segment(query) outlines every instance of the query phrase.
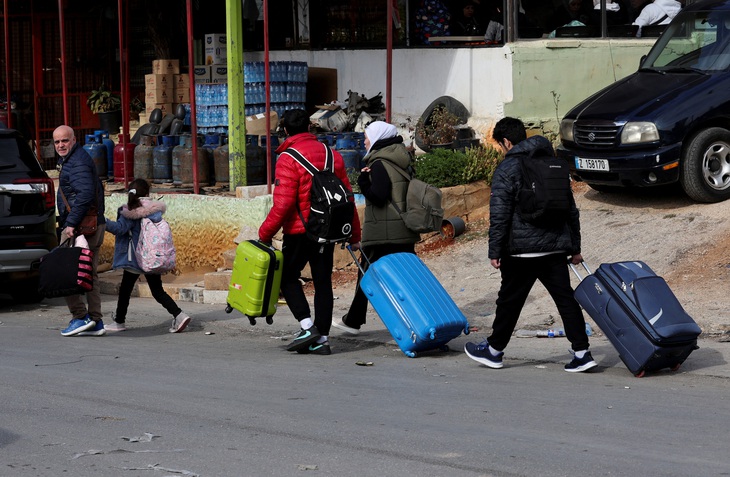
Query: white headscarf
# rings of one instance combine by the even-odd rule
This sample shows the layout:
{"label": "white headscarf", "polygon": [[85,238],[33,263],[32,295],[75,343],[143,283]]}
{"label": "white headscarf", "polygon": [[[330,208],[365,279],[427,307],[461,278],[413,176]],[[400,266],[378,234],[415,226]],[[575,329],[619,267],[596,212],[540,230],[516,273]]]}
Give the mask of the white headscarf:
{"label": "white headscarf", "polygon": [[370,147],[366,152],[366,153],[370,152],[373,144],[382,139],[387,139],[396,137],[398,133],[396,127],[388,123],[381,121],[375,121],[366,126],[365,133],[370,142]]}

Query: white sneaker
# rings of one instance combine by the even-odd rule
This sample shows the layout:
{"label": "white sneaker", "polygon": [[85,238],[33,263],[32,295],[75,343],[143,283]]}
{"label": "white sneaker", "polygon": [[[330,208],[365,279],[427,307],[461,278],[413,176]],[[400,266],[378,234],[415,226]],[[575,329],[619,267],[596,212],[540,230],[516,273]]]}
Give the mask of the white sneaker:
{"label": "white sneaker", "polygon": [[345,324],[342,318],[340,318],[332,321],[332,326],[346,333],[354,335],[358,335],[360,334],[360,330],[355,328],[350,327]]}
{"label": "white sneaker", "polygon": [[171,326],[169,330],[170,333],[178,333],[183,331],[187,326],[190,322],[192,318],[183,312],[181,312],[178,316],[173,318]]}
{"label": "white sneaker", "polygon": [[112,321],[114,322],[109,323],[104,326],[106,330],[106,331],[113,332],[117,332],[126,331],[126,328],[124,323],[119,323]]}

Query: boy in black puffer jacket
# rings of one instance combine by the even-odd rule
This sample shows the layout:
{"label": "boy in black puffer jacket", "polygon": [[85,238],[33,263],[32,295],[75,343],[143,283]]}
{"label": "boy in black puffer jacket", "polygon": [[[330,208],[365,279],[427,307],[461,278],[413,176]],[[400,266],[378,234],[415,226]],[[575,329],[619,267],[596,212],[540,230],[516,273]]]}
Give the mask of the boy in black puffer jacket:
{"label": "boy in black puffer jacket", "polygon": [[499,121],[494,128],[493,137],[505,152],[505,157],[494,172],[490,204],[489,255],[491,265],[501,272],[502,282],[496,303],[497,307],[491,335],[480,344],[470,343],[465,344],[465,352],[472,359],[491,368],[501,368],[503,353],[515,328],[523,306],[534,283],[538,280],[543,284],[555,302],[564,325],[566,336],[571,343],[574,359],[564,367],[567,372],[582,372],[594,367],[596,363],[588,350],[589,344],[582,312],[573,294],[566,257],[574,264],[582,262],[579,212],[571,195],[571,206],[567,221],[560,221],[545,227],[539,227],[524,220],[517,212],[517,197],[522,184],[522,173],[519,160],[530,160],[530,152],[540,149],[554,155],[550,142],[541,136],[526,137],[525,127],[519,119],[507,117]]}

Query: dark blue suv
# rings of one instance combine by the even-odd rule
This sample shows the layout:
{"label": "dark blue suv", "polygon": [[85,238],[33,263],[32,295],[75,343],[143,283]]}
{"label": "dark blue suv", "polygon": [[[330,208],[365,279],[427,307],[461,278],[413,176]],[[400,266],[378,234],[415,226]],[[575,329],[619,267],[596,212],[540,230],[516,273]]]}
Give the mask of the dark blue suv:
{"label": "dark blue suv", "polygon": [[557,150],[558,156],[569,160],[573,177],[600,191],[614,190],[620,187],[643,187],[679,182],[688,196],[699,202],[718,202],[730,198],[730,0],[706,0],[689,5],[678,14],[642,61],[638,71],[596,93],[569,111],[561,122],[561,144]]}
{"label": "dark blue suv", "polygon": [[42,298],[38,291],[39,266],[41,257],[58,245],[56,231],[56,216],[54,184],[37,160],[29,145],[17,131],[8,129],[0,129],[0,286],[18,302],[39,302]]}

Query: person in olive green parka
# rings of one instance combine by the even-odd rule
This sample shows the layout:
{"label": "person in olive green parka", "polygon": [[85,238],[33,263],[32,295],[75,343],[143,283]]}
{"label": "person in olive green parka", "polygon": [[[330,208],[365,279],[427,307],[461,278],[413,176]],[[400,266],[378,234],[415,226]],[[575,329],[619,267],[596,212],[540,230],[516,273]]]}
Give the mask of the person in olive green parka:
{"label": "person in olive green parka", "polygon": [[[395,126],[381,121],[374,121],[365,130],[365,144],[367,152],[364,158],[365,164],[358,179],[358,185],[366,200],[362,230],[362,252],[364,256],[360,263],[366,271],[369,262],[371,263],[386,255],[400,252],[415,253],[415,243],[420,240],[420,234],[407,228],[402,218],[393,206],[394,202],[400,210],[406,210],[406,194],[409,182],[407,178],[412,176],[411,164],[413,157],[403,143],[403,138],[398,134]],[[363,274],[359,273],[355,294],[348,312],[340,320],[333,320],[333,326],[342,331],[355,335],[359,334],[361,326],[365,324],[368,304],[367,298],[358,285]]]}

